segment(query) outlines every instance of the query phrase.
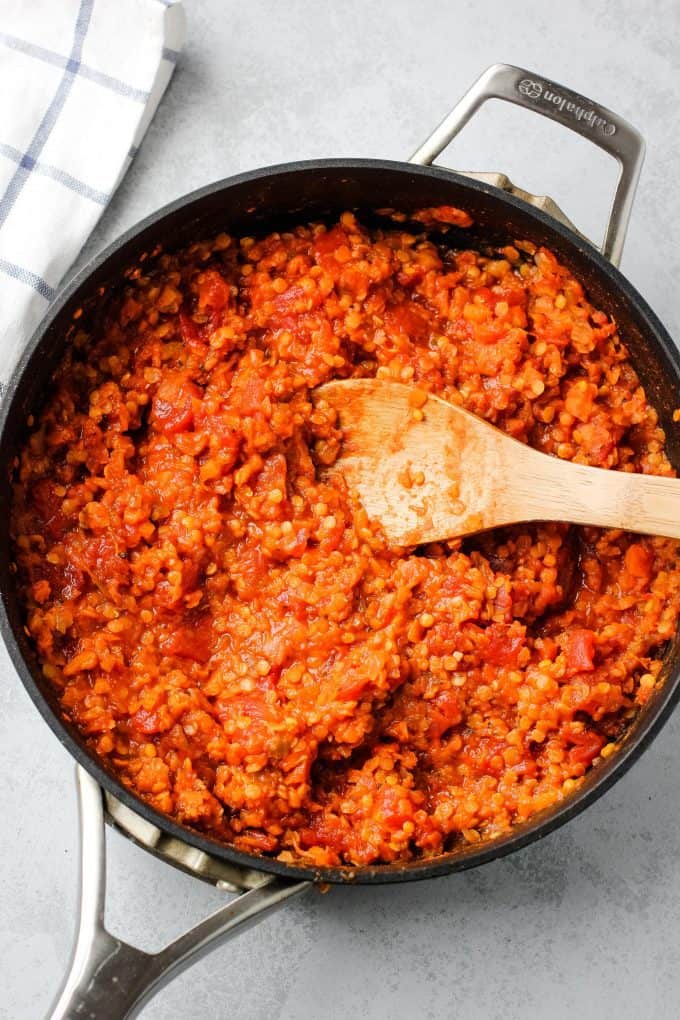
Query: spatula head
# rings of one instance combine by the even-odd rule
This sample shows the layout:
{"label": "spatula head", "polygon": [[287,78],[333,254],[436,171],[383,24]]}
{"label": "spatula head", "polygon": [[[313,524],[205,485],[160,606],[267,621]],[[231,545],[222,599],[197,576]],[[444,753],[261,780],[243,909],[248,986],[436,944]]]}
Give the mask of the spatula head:
{"label": "spatula head", "polygon": [[344,435],[340,455],[331,470],[342,472],[350,488],[356,491],[369,517],[380,523],[388,539],[396,545],[414,545],[471,534],[506,522],[497,484],[510,447],[525,448],[463,409],[412,386],[372,378],[330,382],[314,391],[317,404],[324,401],[335,409]]}

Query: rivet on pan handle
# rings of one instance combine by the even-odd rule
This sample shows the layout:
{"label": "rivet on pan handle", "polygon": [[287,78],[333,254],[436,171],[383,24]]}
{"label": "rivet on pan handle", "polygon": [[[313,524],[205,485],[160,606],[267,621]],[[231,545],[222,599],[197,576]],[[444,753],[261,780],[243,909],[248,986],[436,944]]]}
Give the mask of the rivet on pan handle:
{"label": "rivet on pan handle", "polygon": [[110,934],[104,926],[106,882],[106,851],[102,792],[98,784],[81,766],[77,767],[81,839],[80,915],[77,935],[70,968],[56,1002],[49,1015],[49,1020],[122,1020],[137,1016],[144,1004],[164,985],[213,948],[251,926],[294,896],[311,887],[309,882],[295,882],[265,875],[260,886],[238,896],[170,943],[158,953],[146,953]]}
{"label": "rivet on pan handle", "polygon": [[496,64],[486,70],[436,129],[412,156],[410,162],[425,165],[430,165],[483,104],[490,99],[505,100],[547,117],[576,132],[614,157],[620,165],[620,173],[601,251],[615,265],[619,264],[645,151],[644,140],[634,127],[611,110],[536,73],[507,64]]}

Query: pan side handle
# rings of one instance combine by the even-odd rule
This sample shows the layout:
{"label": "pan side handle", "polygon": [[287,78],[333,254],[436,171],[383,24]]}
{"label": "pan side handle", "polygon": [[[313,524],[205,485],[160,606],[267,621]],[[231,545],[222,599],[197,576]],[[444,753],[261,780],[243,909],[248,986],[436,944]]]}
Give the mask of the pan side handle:
{"label": "pan side handle", "polygon": [[77,771],[81,841],[81,867],[79,925],[70,966],[61,990],[49,1014],[49,1020],[120,1020],[137,1016],[144,1004],[162,987],[198,959],[228,939],[239,934],[311,886],[309,882],[294,882],[263,875],[262,885],[238,896],[156,953],[146,953],[110,934],[104,926],[106,883],[106,851],[102,792],[98,783],[79,765]]}
{"label": "pan side handle", "polygon": [[613,111],[581,95],[538,74],[509,64],[495,64],[486,70],[414,154],[409,162],[424,165],[430,165],[484,103],[491,99],[504,100],[546,117],[572,130],[604,150],[619,162],[620,173],[601,250],[603,255],[617,266],[620,260],[638,181],[644,158],[645,146],[643,138],[633,126]]}

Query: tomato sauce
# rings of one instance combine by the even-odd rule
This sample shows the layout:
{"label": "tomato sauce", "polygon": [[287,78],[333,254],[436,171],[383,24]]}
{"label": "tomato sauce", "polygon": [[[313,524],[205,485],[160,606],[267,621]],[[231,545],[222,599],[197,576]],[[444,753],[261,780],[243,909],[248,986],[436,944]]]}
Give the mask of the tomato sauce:
{"label": "tomato sauce", "polygon": [[[520,525],[473,538],[414,549],[392,548],[339,477],[325,476],[343,441],[332,410],[312,406],[311,390],[333,378],[375,376],[407,383],[457,402],[514,437],[556,457],[609,469],[671,475],[664,437],[612,319],[591,305],[582,286],[549,250],[520,242],[493,251],[450,250],[444,238],[401,226],[371,231],[348,212],[330,227],[314,224],[259,239],[220,236],[130,268],[121,287],[106,295],[94,327],[78,319],[67,354],[19,459],[11,529],[28,631],[64,714],[121,782],[163,814],[244,850],[319,865],[362,865],[430,856],[496,836],[570,795],[592,766],[611,753],[659,681],[664,644],[675,634],[680,602],[677,544],[669,540],[559,524]],[[426,210],[421,222],[470,223],[465,212]]]}

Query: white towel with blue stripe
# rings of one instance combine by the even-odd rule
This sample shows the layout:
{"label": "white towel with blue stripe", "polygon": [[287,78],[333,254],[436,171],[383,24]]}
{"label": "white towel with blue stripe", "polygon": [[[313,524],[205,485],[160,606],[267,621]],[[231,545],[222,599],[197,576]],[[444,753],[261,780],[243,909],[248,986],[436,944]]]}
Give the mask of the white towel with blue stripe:
{"label": "white towel with blue stripe", "polygon": [[45,312],[65,272],[72,264],[131,162],[170,79],[184,40],[185,23],[181,2],[165,0],[0,0],[0,382],[5,382],[22,349]]}

